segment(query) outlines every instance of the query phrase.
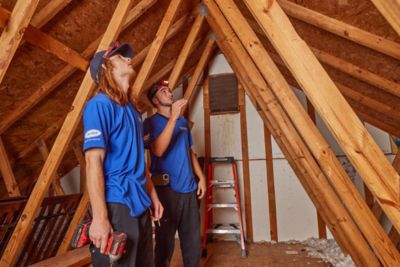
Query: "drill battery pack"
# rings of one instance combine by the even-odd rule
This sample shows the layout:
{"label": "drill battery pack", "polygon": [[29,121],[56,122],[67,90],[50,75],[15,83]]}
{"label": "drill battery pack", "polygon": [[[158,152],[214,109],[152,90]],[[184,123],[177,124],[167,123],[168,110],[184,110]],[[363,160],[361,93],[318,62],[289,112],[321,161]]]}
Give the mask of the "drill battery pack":
{"label": "drill battery pack", "polygon": [[71,246],[73,247],[71,248],[79,248],[85,246],[85,245],[90,243],[89,231],[91,222],[90,220],[86,220],[86,221],[80,223],[77,228],[73,236],[72,242]]}

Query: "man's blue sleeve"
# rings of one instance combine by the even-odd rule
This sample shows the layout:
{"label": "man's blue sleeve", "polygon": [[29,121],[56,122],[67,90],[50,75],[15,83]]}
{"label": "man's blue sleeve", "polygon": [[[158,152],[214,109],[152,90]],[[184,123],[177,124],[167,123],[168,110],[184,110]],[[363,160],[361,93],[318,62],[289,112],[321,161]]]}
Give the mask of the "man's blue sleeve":
{"label": "man's blue sleeve", "polygon": [[106,148],[110,131],[109,118],[107,109],[107,105],[103,103],[93,101],[89,101],[86,105],[83,114],[84,141],[83,146],[83,150],[85,151],[91,148]]}
{"label": "man's blue sleeve", "polygon": [[144,134],[144,145],[146,149],[150,149],[150,146],[158,136],[162,133],[163,129],[158,124],[157,126],[156,120],[151,118],[146,118],[143,124]]}
{"label": "man's blue sleeve", "polygon": [[191,134],[191,130],[189,126],[189,124],[187,120],[185,120],[186,124],[186,126],[188,130],[187,133],[188,131],[188,138],[189,146],[190,148],[193,144],[192,136]]}

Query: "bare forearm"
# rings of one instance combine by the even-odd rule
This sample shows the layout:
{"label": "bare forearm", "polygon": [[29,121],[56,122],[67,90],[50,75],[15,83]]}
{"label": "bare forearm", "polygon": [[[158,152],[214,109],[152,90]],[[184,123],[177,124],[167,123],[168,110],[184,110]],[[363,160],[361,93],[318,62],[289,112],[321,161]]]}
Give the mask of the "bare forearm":
{"label": "bare forearm", "polygon": [[151,176],[148,170],[146,168],[146,182],[147,190],[149,195],[152,200],[152,201],[157,200],[158,200],[158,196],[155,189],[154,185],[151,179]]}
{"label": "bare forearm", "polygon": [[173,119],[169,119],[167,124],[166,126],[160,135],[155,140],[150,146],[152,151],[156,156],[161,157],[167,149],[170,143],[176,122],[177,121]]}
{"label": "bare forearm", "polygon": [[190,149],[191,158],[193,169],[195,173],[195,174],[200,180],[204,180],[205,182],[205,177],[203,173],[202,169],[199,163],[195,153],[194,153],[192,149]]}
{"label": "bare forearm", "polygon": [[87,188],[92,208],[93,214],[93,219],[108,219],[108,215],[107,211],[105,198],[104,181],[104,177],[101,163],[92,162],[89,160],[86,165],[87,179]]}

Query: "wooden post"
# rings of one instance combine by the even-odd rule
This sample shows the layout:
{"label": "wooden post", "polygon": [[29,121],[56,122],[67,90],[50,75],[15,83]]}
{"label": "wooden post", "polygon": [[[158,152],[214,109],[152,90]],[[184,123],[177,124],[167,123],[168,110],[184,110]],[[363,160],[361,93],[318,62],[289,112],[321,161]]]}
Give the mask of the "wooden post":
{"label": "wooden post", "polygon": [[31,23],[34,27],[41,28],[45,24],[59,12],[67,5],[73,0],[52,0],[32,17]]}
{"label": "wooden post", "polygon": [[18,0],[14,7],[7,25],[7,30],[3,31],[0,38],[0,83],[1,83],[12,59],[22,39],[25,29],[28,25],[38,4],[39,0],[23,1],[25,0]]}
{"label": "wooden post", "polygon": [[[37,211],[41,203],[59,165],[66,151],[67,147],[80,120],[84,104],[91,93],[94,86],[89,70],[85,76],[80,88],[74,101],[70,112],[67,116],[56,140],[41,172],[37,182],[16,226],[12,235],[8,243],[0,262],[0,266],[12,266],[17,258],[18,254],[28,235],[33,221]],[[130,0],[120,0],[112,18],[100,43],[98,50],[105,50],[109,45],[118,35],[122,24],[129,9],[131,2]]]}
{"label": "wooden post", "polygon": [[247,237],[252,243],[254,239],[253,232],[252,211],[250,174],[249,158],[248,147],[247,122],[246,108],[245,99],[245,92],[243,87],[238,83],[238,100],[240,116],[241,140],[242,153],[243,175],[244,190],[245,204],[245,209],[246,229]]}
{"label": "wooden post", "polygon": [[257,2],[244,1],[267,36],[283,59],[324,121],[360,175],[373,193],[396,228],[400,231],[400,210],[396,207],[399,202],[399,185],[400,177],[389,163],[380,149],[334,84],[306,44],[300,38],[277,2],[272,5],[265,14],[265,3]]}
{"label": "wooden post", "polygon": [[369,48],[392,57],[400,60],[400,44],[381,37],[351,25],[345,23],[322,14],[285,0],[278,0],[279,4],[289,16],[295,18],[319,28]]}
{"label": "wooden post", "polygon": [[[317,214],[318,228],[319,238],[321,238],[326,239],[327,237],[326,226],[320,214],[317,209]],[[307,98],[307,112],[314,124],[316,125],[316,117],[315,110],[310,101]]]}
{"label": "wooden post", "polygon": [[132,95],[133,99],[138,99],[140,96],[144,85],[151,72],[160,52],[165,40],[168,30],[170,27],[180,5],[183,0],[176,0],[171,2],[165,14],[160,26],[152,43],[148,53],[135,81],[132,88]]}
{"label": "wooden post", "polygon": [[[205,1],[211,15],[206,17],[213,30],[217,33],[218,43],[232,65],[241,65],[241,67],[234,67],[236,74],[240,74],[239,77],[245,85],[249,95],[254,94],[252,98],[255,99],[262,109],[264,114],[270,118],[273,122],[266,121],[268,127],[280,127],[270,130],[274,135],[275,139],[280,145],[303,185],[320,212],[332,232],[342,247],[349,251],[356,262],[361,265],[365,264],[370,265],[379,265],[376,258],[371,252],[365,241],[351,223],[343,225],[343,229],[334,228],[333,225],[339,225],[332,222],[332,218],[338,218],[338,216],[349,216],[347,212],[340,203],[335,193],[323,177],[323,174],[317,174],[320,170],[313,157],[308,154],[308,149],[299,136],[286,116],[283,110],[279,110],[277,101],[273,96],[254,64],[251,60],[226,21],[223,20],[224,16],[218,10],[212,0]],[[238,21],[237,14],[234,20],[243,26],[243,20]],[[331,201],[336,202],[331,206],[326,203]],[[257,57],[265,61],[264,55]],[[355,238],[362,239],[353,244]],[[250,43],[254,46],[258,42],[255,41]],[[315,129],[311,121],[310,128]],[[352,233],[343,234],[348,230]],[[326,184],[322,187],[319,187],[322,183]],[[302,150],[302,155],[297,154]],[[307,114],[304,116],[310,120]],[[366,256],[372,261],[366,260]],[[310,174],[317,175],[311,177]],[[338,212],[333,216],[333,212]],[[328,190],[331,194],[327,195]],[[306,170],[303,168],[311,168]],[[333,173],[338,172],[332,170]],[[300,164],[299,159],[302,159]],[[271,118],[273,115],[275,119]]]}
{"label": "wooden post", "polygon": [[5,148],[1,136],[0,139],[0,168],[1,174],[4,180],[8,195],[11,197],[20,196],[21,194],[17,183],[13,173],[11,165],[8,158],[7,153]]}
{"label": "wooden post", "polygon": [[211,157],[211,124],[210,120],[211,118],[210,113],[210,109],[209,88],[209,79],[208,74],[207,74],[203,87],[203,97],[204,117],[204,135],[205,141],[204,139],[205,149],[205,166],[208,166],[209,161]]}
{"label": "wooden post", "polygon": [[389,23],[397,33],[399,36],[400,34],[400,1],[398,0],[371,0],[376,7]]}
{"label": "wooden post", "polygon": [[[54,196],[61,195],[65,195],[65,193],[59,181],[60,177],[57,173],[56,171],[55,174],[53,178],[52,177],[52,182],[51,187],[52,185],[51,195],[56,195]],[[43,139],[40,139],[35,142],[38,149],[44,161],[46,161],[48,157],[49,153],[48,147]]]}
{"label": "wooden post", "polygon": [[201,14],[198,14],[194,22],[187,38],[183,46],[179,55],[175,66],[170,75],[168,79],[170,88],[173,89],[175,88],[182,70],[187,59],[189,55],[191,48],[195,41],[202,26],[205,19]]}
{"label": "wooden post", "polygon": [[267,182],[268,202],[269,212],[270,232],[271,240],[278,241],[278,226],[277,222],[276,203],[275,193],[274,178],[273,163],[272,146],[271,133],[266,125],[264,123],[264,137],[266,156],[266,160]]}

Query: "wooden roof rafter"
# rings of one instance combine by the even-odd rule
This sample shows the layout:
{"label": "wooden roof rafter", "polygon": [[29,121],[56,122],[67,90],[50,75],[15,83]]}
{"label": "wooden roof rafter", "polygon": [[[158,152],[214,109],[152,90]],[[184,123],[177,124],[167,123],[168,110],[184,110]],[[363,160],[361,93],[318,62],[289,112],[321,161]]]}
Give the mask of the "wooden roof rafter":
{"label": "wooden roof rafter", "polygon": [[243,0],[275,48],[291,71],[318,112],[362,178],[379,202],[392,223],[400,232],[400,211],[392,203],[399,203],[399,185],[400,177],[387,160],[378,146],[334,84],[309,48],[296,33],[292,25],[278,3],[274,2],[265,14],[265,3],[257,3]]}
{"label": "wooden roof rafter", "polygon": [[371,0],[371,1],[385,18],[397,33],[399,36],[400,34],[400,1],[398,0]]}
{"label": "wooden roof rafter", "polygon": [[[67,116],[65,121],[45,163],[41,173],[30,197],[24,209],[12,236],[5,249],[3,256],[0,261],[0,265],[5,266],[13,265],[23,244],[29,233],[31,224],[42,201],[50,185],[56,171],[64,155],[67,146],[80,120],[84,104],[91,93],[94,83],[88,70],[72,105],[72,109]],[[131,0],[120,0],[116,8],[105,33],[100,43],[98,50],[103,50],[107,48],[112,41],[116,39],[122,27],[123,23],[131,5]]]}
{"label": "wooden roof rafter", "polygon": [[[261,108],[260,116],[268,127],[312,200],[321,212],[321,214],[338,242],[345,251],[350,251],[356,263],[361,265],[366,264],[373,266],[380,266],[375,256],[371,251],[346,210],[327,181],[324,178],[322,171],[314,160],[304,143],[287,116],[271,93],[267,90],[268,86],[263,79],[258,70],[243,48],[235,34],[233,34],[227,21],[225,21],[224,16],[218,13],[218,8],[213,0],[205,0],[204,2],[208,9],[210,14],[207,18],[207,20],[217,36],[217,41],[220,48],[233,68],[241,83],[249,94],[250,99]],[[347,242],[346,240],[348,235],[354,237]]]}
{"label": "wooden roof rafter", "polygon": [[[386,260],[390,263],[392,256],[395,260],[400,261],[400,255],[394,246],[390,246],[390,241],[382,228],[371,212],[359,212],[367,208],[362,198],[334,154],[325,140],[306,112],[267,52],[246,20],[232,0],[215,0],[222,13],[228,20],[236,34],[243,44],[252,59],[287,113],[300,134],[308,145],[311,151],[328,178],[351,213],[355,221],[363,234],[382,262]],[[376,242],[377,236],[386,241],[381,243]],[[272,29],[274,25],[269,25]]]}

